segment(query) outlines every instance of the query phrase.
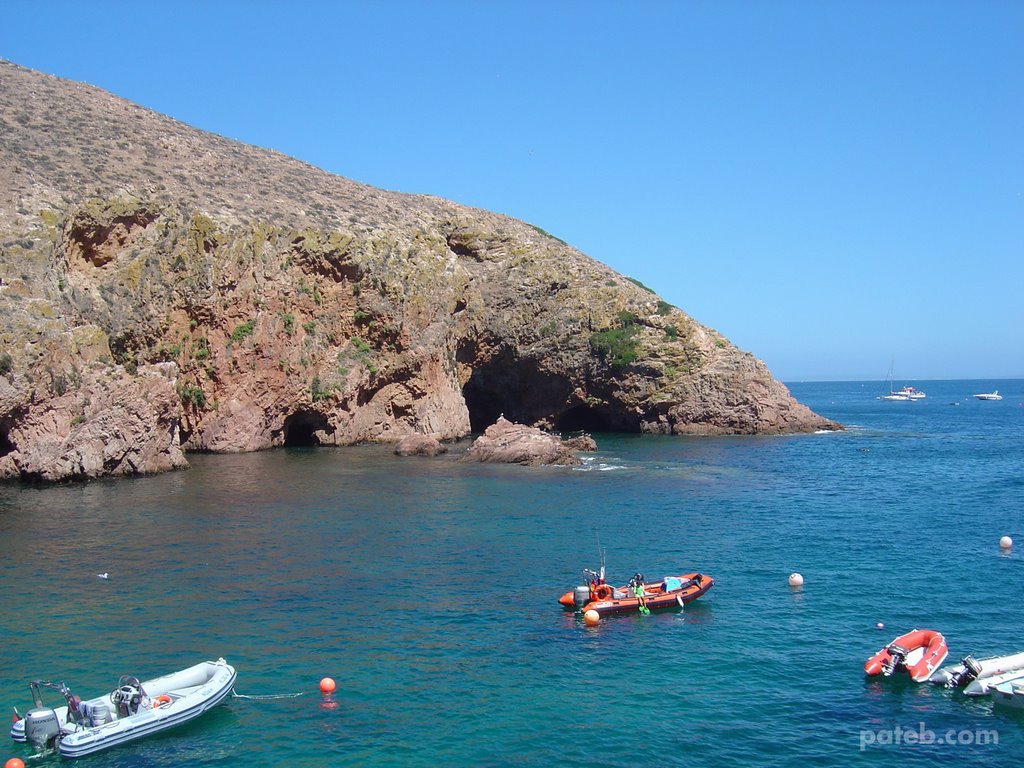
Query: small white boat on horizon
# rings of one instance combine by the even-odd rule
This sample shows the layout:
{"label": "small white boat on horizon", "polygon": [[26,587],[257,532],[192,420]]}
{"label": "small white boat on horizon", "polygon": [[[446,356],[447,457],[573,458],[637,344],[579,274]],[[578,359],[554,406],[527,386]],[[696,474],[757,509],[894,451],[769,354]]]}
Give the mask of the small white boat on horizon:
{"label": "small white boat on horizon", "polygon": [[890,390],[888,394],[879,396],[878,399],[895,401],[899,400],[906,401],[910,401],[922,399],[926,397],[926,393],[911,386],[905,386],[898,390]]}
{"label": "small white boat on horizon", "polygon": [[893,390],[893,369],[891,365],[887,377],[888,389],[888,393],[878,396],[876,399],[890,401],[912,401],[922,399],[926,397],[926,393],[911,386],[904,386],[898,390]]}
{"label": "small white boat on horizon", "polygon": [[[142,682],[131,676],[122,676],[113,692],[85,701],[73,694],[63,682],[34,681],[29,684],[34,700],[33,708],[12,724],[10,734],[15,742],[30,743],[39,750],[54,749],[63,757],[76,758],[160,732],[191,720],[219,703],[230,694],[236,679],[236,670],[222,658],[215,661],[207,661],[167,675]],[[43,704],[40,688],[50,688],[58,691],[65,697],[66,705],[52,708]]]}
{"label": "small white boat on horizon", "polygon": [[979,400],[996,401],[1002,400],[1003,398],[998,392],[998,390],[994,390],[993,392],[989,393],[983,393],[975,394],[974,397]]}

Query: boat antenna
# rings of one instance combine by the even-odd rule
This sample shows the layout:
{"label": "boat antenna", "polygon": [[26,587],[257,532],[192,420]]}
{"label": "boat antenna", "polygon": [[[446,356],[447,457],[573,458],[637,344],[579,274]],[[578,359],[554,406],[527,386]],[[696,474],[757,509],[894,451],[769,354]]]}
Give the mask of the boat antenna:
{"label": "boat antenna", "polygon": [[599,535],[596,535],[600,566],[599,577],[600,583],[605,583],[605,550],[601,547],[600,542]]}

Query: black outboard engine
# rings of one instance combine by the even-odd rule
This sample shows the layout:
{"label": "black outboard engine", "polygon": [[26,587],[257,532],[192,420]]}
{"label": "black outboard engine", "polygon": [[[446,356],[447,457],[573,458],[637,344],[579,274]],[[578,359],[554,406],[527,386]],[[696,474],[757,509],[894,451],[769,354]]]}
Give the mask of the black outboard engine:
{"label": "black outboard engine", "polygon": [[895,644],[891,644],[887,649],[890,655],[889,660],[883,664],[882,671],[883,676],[889,677],[898,669],[902,668],[909,653],[909,650]]}
{"label": "black outboard engine", "polygon": [[972,657],[968,655],[962,659],[963,671],[952,673],[946,683],[946,688],[955,688],[969,683],[978,677],[982,670],[981,664]]}
{"label": "black outboard engine", "polygon": [[138,712],[140,703],[142,699],[142,689],[140,681],[136,677],[128,676],[122,676],[119,680],[118,687],[111,695],[112,702],[115,704],[119,718],[127,717]]}

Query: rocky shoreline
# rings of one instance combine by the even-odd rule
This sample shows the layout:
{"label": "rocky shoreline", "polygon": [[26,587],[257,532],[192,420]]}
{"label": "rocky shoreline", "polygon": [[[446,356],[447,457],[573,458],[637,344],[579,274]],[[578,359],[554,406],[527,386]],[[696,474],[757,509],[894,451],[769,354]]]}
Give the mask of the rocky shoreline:
{"label": "rocky shoreline", "polygon": [[618,431],[659,434],[780,434],[842,428],[799,404],[760,361],[639,284],[525,222],[428,196],[399,194],[362,185],[275,153],[205,133],[96,89],[0,62],[0,371],[0,478],[44,481],[160,472],[185,466],[191,451],[242,452],[292,445],[349,445],[431,435],[440,444],[488,430],[503,413],[508,421],[554,433]]}

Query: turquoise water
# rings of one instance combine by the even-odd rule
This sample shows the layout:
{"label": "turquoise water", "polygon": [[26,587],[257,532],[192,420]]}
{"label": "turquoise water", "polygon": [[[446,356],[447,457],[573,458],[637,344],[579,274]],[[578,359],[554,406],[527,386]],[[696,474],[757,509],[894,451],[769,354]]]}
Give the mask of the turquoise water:
{"label": "turquoise water", "polygon": [[[581,469],[459,464],[463,444],[444,457],[399,459],[380,446],[191,457],[192,470],[157,477],[40,488],[0,486],[0,606],[0,706],[28,708],[28,679],[62,678],[83,698],[112,688],[121,673],[148,677],[221,655],[238,668],[238,694],[304,693],[277,701],[235,698],[182,729],[78,761],[80,766],[675,766],[936,765],[945,760],[990,766],[1015,764],[1024,746],[1024,716],[927,685],[864,679],[862,662],[893,637],[916,626],[940,629],[950,642],[951,658],[1024,650],[1021,595],[1024,584],[1024,381],[909,382],[929,393],[926,402],[880,402],[881,383],[792,383],[793,394],[818,412],[851,427],[846,433],[772,438],[681,438],[598,435],[599,452]],[[637,569],[652,577],[700,569],[718,579],[709,596],[678,611],[608,619],[591,629],[555,603],[597,560],[598,542],[606,551],[610,579],[622,583]],[[935,739],[999,743],[907,744],[907,730]],[[328,674],[339,683],[335,695],[321,696],[316,683]],[[977,402],[969,395],[999,387],[1002,402]],[[0,757],[27,757],[31,750],[7,741]],[[793,570],[806,577],[801,591],[786,586]],[[1019,542],[1009,554],[997,547],[1002,534]],[[58,765],[47,756],[29,765]]]}

